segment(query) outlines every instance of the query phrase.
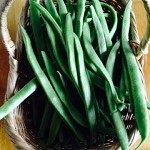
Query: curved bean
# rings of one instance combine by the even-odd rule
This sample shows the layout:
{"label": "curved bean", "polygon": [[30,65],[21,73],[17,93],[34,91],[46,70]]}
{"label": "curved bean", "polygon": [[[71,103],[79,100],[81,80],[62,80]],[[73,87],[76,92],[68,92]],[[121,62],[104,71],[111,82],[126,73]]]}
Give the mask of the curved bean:
{"label": "curved bean", "polygon": [[115,9],[110,5],[106,4],[108,3],[101,2],[102,7],[106,8],[109,12],[110,10],[110,13],[112,16],[114,20],[113,26],[112,27],[110,31],[110,35],[111,39],[112,39],[117,29],[118,21],[117,13]]}
{"label": "curved bean", "polygon": [[60,17],[58,13],[54,3],[53,0],[45,0],[44,2],[47,9],[52,16],[58,24],[59,26],[61,22],[60,20]]}
{"label": "curved bean", "polygon": [[73,80],[76,85],[79,86],[78,80],[77,69],[76,63],[75,60],[75,56],[74,43],[74,39],[73,26],[71,17],[70,13],[68,13],[65,18],[64,33],[64,37],[66,46],[67,54],[68,64],[70,73]]}
{"label": "curved bean", "polygon": [[83,26],[83,21],[85,10],[85,6],[86,0],[77,0],[77,10],[75,22],[75,32],[79,38],[81,38]]}
{"label": "curved bean", "polygon": [[35,3],[39,4],[39,0],[30,0],[30,21],[32,28],[35,41],[36,49],[37,50],[36,53],[37,51],[38,61],[39,61],[41,66],[43,66],[43,62],[42,60],[40,51],[43,50],[47,49],[46,48],[45,42],[43,37],[43,33],[41,19],[40,13],[36,8],[34,4]]}
{"label": "curved bean", "polygon": [[58,7],[61,20],[61,27],[64,28],[65,18],[65,17],[68,12],[67,8],[64,1],[62,0],[57,0]]}
{"label": "curved bean", "polygon": [[47,144],[45,145],[50,146],[52,143],[53,145],[54,140],[55,142],[56,137],[58,134],[62,121],[60,117],[60,116],[57,111],[55,111],[53,116],[52,119],[50,127],[49,134],[47,142]]}
{"label": "curved bean", "polygon": [[101,2],[100,4],[99,0],[92,0],[92,3],[94,7],[98,17],[102,25],[103,31],[106,31],[104,33],[107,46],[107,49],[110,50],[112,46],[111,36],[110,35],[107,23],[102,9]]}
{"label": "curved bean", "polygon": [[132,0],[130,0],[128,3],[124,12],[123,18],[122,31],[121,38],[122,42],[122,46],[125,59],[127,66],[131,88],[133,98],[134,108],[134,112],[138,129],[140,133],[142,140],[139,146],[138,145],[139,150],[143,144],[147,139],[149,134],[149,117],[148,113],[147,108],[145,97],[146,97],[145,89],[142,82],[141,78],[141,74],[138,66],[137,61],[129,44],[129,35],[130,19],[130,15],[132,3]]}
{"label": "curved bean", "polygon": [[83,52],[79,39],[75,33],[74,35],[75,43],[75,47],[77,54],[78,73],[81,76],[79,76],[81,88],[82,94],[83,92],[83,97],[85,105],[86,114],[88,119],[89,125],[93,136],[95,134],[94,131],[95,133],[96,121],[96,115],[94,106],[92,97],[90,84],[88,78],[87,72],[85,66]]}
{"label": "curved bean", "polygon": [[[103,60],[107,59],[105,58],[106,57],[106,52],[107,50],[106,43],[103,30],[101,24],[97,15],[93,6],[91,4],[90,8],[93,21],[94,26],[96,33],[98,42],[99,54],[100,58]],[[105,57],[104,56],[102,55],[105,55]]]}

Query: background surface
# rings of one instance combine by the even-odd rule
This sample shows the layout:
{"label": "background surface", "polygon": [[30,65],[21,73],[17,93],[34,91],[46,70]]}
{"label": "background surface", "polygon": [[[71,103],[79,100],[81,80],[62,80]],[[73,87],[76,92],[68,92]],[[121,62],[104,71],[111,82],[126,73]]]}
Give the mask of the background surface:
{"label": "background surface", "polygon": [[[8,58],[7,53],[1,40],[1,34],[0,37],[0,105],[3,103],[4,99],[4,95],[6,88],[7,79],[8,69],[9,71]],[[15,1],[11,9],[8,17],[9,23],[10,24],[8,24],[12,39],[15,41],[15,35],[17,28],[18,22],[18,18],[20,13],[21,7],[23,3],[23,0],[15,0]],[[146,22],[147,24],[146,18],[145,11],[142,4],[141,0],[134,0],[133,7],[137,20],[137,24],[140,37],[142,37],[145,32]],[[14,150],[13,146],[8,137],[3,126],[2,121],[0,123],[0,150]],[[144,58],[145,60],[144,71],[146,87],[148,96],[149,100],[150,98],[150,68],[149,70],[150,62],[150,54],[149,54]],[[143,150],[150,150],[150,137],[149,140],[145,144],[143,148]],[[137,145],[139,141],[133,145],[131,149],[134,150]]]}

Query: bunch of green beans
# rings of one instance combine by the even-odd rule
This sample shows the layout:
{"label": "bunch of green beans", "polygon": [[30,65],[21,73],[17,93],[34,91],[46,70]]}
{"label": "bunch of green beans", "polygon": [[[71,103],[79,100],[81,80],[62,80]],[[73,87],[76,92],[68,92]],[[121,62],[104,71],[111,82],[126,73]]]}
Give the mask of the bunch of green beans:
{"label": "bunch of green beans", "polygon": [[[137,127],[142,139],[140,145],[136,147],[140,149],[143,144],[147,139],[149,132],[149,124],[148,109],[150,104],[147,101],[146,93],[138,63],[130,46],[129,41],[130,17],[131,8],[133,0],[129,0],[125,8],[123,16],[119,16],[113,7],[105,3],[98,0],[91,0],[90,5],[86,6],[86,0],[77,0],[75,4],[70,1],[57,0],[57,5],[51,0],[45,0],[41,4],[39,0],[30,0],[30,22],[28,27],[33,34],[29,32],[20,25],[20,28],[25,47],[25,55],[24,59],[27,60],[25,65],[33,79],[25,85],[19,91],[0,107],[0,119],[3,119],[27,98],[32,101],[33,109],[33,120],[36,132],[42,148],[53,147],[60,147],[67,148],[71,145],[71,149],[79,149],[83,147],[91,147],[97,145],[102,145],[110,139],[114,140],[114,144],[118,141],[122,150],[129,150],[129,136],[131,131],[127,129],[126,122],[122,116],[130,108],[134,116]],[[39,93],[35,92],[38,88]],[[40,93],[43,96],[39,98]],[[43,105],[41,110],[40,105]],[[119,25],[117,21],[121,22]]]}

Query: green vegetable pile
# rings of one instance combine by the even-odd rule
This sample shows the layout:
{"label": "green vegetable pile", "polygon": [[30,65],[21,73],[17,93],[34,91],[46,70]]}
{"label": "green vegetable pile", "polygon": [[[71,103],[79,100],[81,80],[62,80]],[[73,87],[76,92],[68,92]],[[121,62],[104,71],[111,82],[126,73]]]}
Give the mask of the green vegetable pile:
{"label": "green vegetable pile", "polygon": [[[147,107],[147,101],[145,89],[141,72],[136,58],[129,43],[130,15],[132,4],[132,0],[129,1],[124,10],[123,18],[122,19],[113,7],[105,3],[98,0],[91,0],[90,2],[85,0],[77,0],[76,4],[68,0],[65,2],[62,0],[57,0],[56,4],[51,0],[46,0],[41,3],[37,0],[30,0],[29,21],[32,33],[20,26],[21,32],[25,46],[25,56],[29,62],[26,62],[29,72],[33,78],[0,108],[0,120],[7,115],[20,104],[29,96],[35,97],[32,103],[34,124],[37,134],[42,146],[53,147],[59,144],[63,147],[68,147],[72,144],[72,148],[77,149],[80,147],[90,147],[97,144],[103,144],[107,139],[111,138],[119,142],[122,150],[129,150],[129,135],[131,131],[126,128],[125,122],[122,117],[123,112],[127,112],[129,107],[134,115],[137,128],[141,136],[141,142],[138,148],[140,148],[147,139],[149,132],[149,119]],[[41,108],[43,104],[43,111],[38,112],[36,99],[42,94],[41,103]]]}

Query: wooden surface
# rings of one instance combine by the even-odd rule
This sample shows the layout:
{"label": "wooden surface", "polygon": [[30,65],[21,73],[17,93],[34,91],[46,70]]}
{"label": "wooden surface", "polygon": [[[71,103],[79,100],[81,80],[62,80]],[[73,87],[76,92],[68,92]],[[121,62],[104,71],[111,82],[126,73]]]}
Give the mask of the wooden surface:
{"label": "wooden surface", "polygon": [[[6,88],[7,79],[8,69],[9,71],[8,62],[8,58],[7,53],[2,43],[1,38],[1,34],[0,37],[0,105],[1,105],[4,99],[4,95]],[[133,4],[133,7],[136,15],[138,28],[139,33],[140,37],[142,37],[145,31],[146,23],[146,17],[145,13],[141,0],[135,0]],[[20,12],[20,9],[22,5],[23,0],[15,0],[15,2],[10,11],[9,18],[9,27],[12,38],[15,42],[16,25],[17,27],[18,21],[18,16]],[[0,122],[0,150],[14,150],[13,145],[9,140],[4,128],[2,122]],[[144,70],[145,80],[148,97],[150,100],[150,68],[149,70],[150,62],[150,54],[144,57],[145,61]],[[149,140],[145,144],[142,150],[150,150],[150,137]],[[134,150],[137,145],[137,143],[135,143],[132,147],[131,149]]]}

